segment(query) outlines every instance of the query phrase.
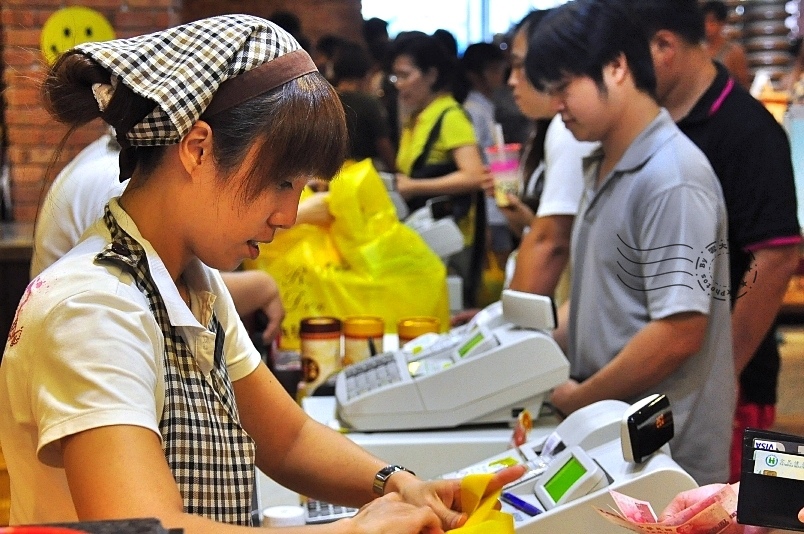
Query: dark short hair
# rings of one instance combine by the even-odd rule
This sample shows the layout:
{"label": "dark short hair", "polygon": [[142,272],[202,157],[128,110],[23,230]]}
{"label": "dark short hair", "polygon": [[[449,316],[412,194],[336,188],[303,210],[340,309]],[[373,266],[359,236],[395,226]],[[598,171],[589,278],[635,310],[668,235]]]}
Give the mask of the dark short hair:
{"label": "dark short hair", "polygon": [[648,40],[637,25],[625,3],[619,0],[574,0],[555,9],[545,17],[529,40],[525,66],[526,72],[530,80],[537,89],[544,90],[549,83],[561,80],[567,76],[588,76],[603,88],[603,68],[623,54],[628,64],[637,89],[655,97],[656,79]]}
{"label": "dark short hair", "polygon": [[728,13],[728,9],[722,1],[718,0],[710,0],[701,5],[701,11],[705,17],[708,13],[712,13],[718,21],[723,22],[727,20]]}
{"label": "dark short hair", "polygon": [[451,88],[456,72],[456,59],[452,58],[437,39],[420,31],[410,31],[399,34],[393,43],[390,59],[391,65],[400,56],[404,55],[410,57],[416,67],[423,72],[427,72],[430,68],[435,68],[437,72],[437,78],[432,87],[433,92]]}
{"label": "dark short hair", "polygon": [[546,9],[538,10],[533,10],[528,13],[517,23],[514,26],[510,33],[511,40],[516,34],[522,30],[526,30],[526,35],[529,41],[531,35],[535,34],[536,29],[541,22],[553,9]]}
{"label": "dark short hair", "polygon": [[334,82],[337,83],[343,80],[355,80],[364,78],[370,70],[372,65],[371,58],[366,50],[360,44],[347,41],[343,41],[334,53],[333,60],[333,66]]}
{"label": "dark short hair", "polygon": [[637,21],[648,39],[652,39],[658,30],[666,30],[674,33],[690,44],[698,44],[704,40],[704,16],[697,0],[630,0],[630,6]]}
{"label": "dark short hair", "polygon": [[472,72],[480,74],[492,64],[497,63],[505,62],[506,58],[505,54],[500,47],[486,42],[474,43],[467,47],[460,60],[461,67],[467,72]]}
{"label": "dark short hair", "polygon": [[364,40],[369,44],[373,43],[376,39],[386,39],[388,36],[387,28],[388,24],[385,20],[375,17],[369,19],[364,21],[362,31]]}

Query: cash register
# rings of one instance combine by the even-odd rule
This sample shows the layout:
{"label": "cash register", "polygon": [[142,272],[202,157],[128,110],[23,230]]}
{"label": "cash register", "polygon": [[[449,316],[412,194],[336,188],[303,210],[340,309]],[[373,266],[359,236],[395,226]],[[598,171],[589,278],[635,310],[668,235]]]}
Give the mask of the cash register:
{"label": "cash register", "polygon": [[[617,507],[608,491],[613,490],[651,503],[654,510],[662,510],[680,492],[697,487],[695,480],[673,460],[666,442],[673,435],[663,431],[662,425],[671,419],[669,408],[665,409],[652,397],[647,405],[635,406],[616,400],[600,401],[576,411],[559,424],[550,436],[534,440],[460,470],[444,474],[443,478],[460,478],[471,473],[494,472],[506,466],[525,463],[530,469],[523,478],[505,487],[501,497],[502,510],[513,515],[517,534],[594,532],[598,534],[620,534],[623,528],[607,521],[594,508],[608,510]],[[655,409],[637,425],[645,429],[644,421],[649,421],[652,427],[648,433],[639,436],[629,433],[629,416],[644,406]]]}
{"label": "cash register", "polygon": [[556,326],[555,310],[550,298],[523,292],[504,290],[501,300],[486,308],[468,324],[445,333],[411,341],[399,350],[386,352],[345,368],[337,375],[335,390],[338,419],[353,430],[366,431],[449,428],[465,425],[512,423],[525,408],[534,418],[538,416],[544,399],[551,389],[567,380],[570,365],[550,333]]}

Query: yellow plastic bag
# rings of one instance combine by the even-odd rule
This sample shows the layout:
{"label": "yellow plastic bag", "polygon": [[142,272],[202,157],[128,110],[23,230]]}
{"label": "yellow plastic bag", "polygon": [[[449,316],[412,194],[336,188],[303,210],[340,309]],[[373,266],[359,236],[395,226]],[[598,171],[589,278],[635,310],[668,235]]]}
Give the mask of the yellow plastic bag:
{"label": "yellow plastic bag", "polygon": [[484,498],[483,495],[489,482],[494,474],[475,474],[464,477],[461,482],[461,501],[463,509],[469,516],[466,523],[461,527],[448,531],[455,534],[515,534],[513,518],[510,514],[494,509],[501,491],[498,491]]}
{"label": "yellow plastic bag", "polygon": [[421,315],[438,317],[445,329],[449,322],[449,308],[445,266],[418,234],[398,220],[395,208],[373,164],[368,160],[346,164],[339,175],[330,184],[328,202],[334,221],[328,228],[309,224],[301,224],[278,234],[273,243],[262,248],[260,258],[243,264],[246,269],[263,269],[272,275],[278,283],[286,313],[282,326],[281,347],[290,350],[299,348],[299,325],[302,318],[313,316],[333,316],[342,318],[348,315],[367,314],[383,317],[386,332],[395,332],[398,319],[410,316]]}

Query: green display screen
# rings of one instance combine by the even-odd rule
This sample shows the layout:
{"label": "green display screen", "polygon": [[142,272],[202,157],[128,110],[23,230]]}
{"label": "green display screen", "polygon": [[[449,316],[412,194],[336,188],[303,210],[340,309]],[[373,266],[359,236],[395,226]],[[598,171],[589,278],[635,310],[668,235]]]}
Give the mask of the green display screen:
{"label": "green display screen", "polygon": [[473,348],[477,345],[484,340],[484,336],[482,332],[478,332],[462,346],[458,350],[458,355],[462,358]]}
{"label": "green display screen", "polygon": [[573,485],[587,473],[586,469],[575,456],[571,456],[569,460],[561,467],[553,477],[544,484],[544,489],[553,500],[554,502],[558,502]]}

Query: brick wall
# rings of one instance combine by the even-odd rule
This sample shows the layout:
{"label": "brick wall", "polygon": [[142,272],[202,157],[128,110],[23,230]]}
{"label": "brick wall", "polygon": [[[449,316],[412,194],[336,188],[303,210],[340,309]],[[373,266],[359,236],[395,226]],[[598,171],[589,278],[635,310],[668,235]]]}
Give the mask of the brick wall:
{"label": "brick wall", "polygon": [[[0,10],[0,23],[3,27],[2,56],[4,90],[3,95],[5,142],[5,159],[8,164],[14,219],[20,221],[34,220],[40,196],[49,182],[59,169],[89,142],[99,136],[103,128],[99,120],[76,131],[67,142],[60,158],[48,173],[58,144],[66,132],[66,128],[52,120],[41,107],[38,88],[45,71],[45,64],[39,49],[41,28],[50,15],[57,10],[75,3],[58,0],[3,0]],[[179,22],[180,8],[179,0],[83,0],[80,5],[100,11],[112,24],[118,36],[125,37],[164,28]]]}
{"label": "brick wall", "polygon": [[[103,128],[101,121],[96,121],[76,131],[67,142],[58,161],[49,169],[58,145],[67,129],[50,119],[42,108],[38,90],[45,68],[39,48],[41,28],[49,16],[58,9],[76,4],[75,1],[53,0],[3,0],[0,4],[0,69],[3,87],[0,129],[4,159],[8,163],[14,221],[34,221],[40,198],[49,182],[64,165],[87,144],[99,136]],[[278,9],[291,11],[299,15],[303,30],[313,42],[323,34],[332,32],[358,39],[361,20],[360,0],[81,0],[80,5],[98,10],[110,21],[118,37],[126,37],[157,30],[186,21],[223,13],[242,12],[266,17]]]}

